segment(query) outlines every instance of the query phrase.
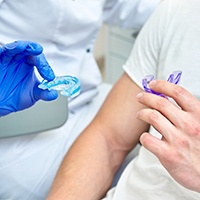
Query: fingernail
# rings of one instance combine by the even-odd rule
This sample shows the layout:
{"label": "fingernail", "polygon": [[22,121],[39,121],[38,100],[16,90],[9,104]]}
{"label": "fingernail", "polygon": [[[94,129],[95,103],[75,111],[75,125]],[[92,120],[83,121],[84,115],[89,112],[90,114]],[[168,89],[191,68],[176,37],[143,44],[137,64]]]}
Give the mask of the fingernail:
{"label": "fingernail", "polygon": [[138,99],[142,98],[143,94],[144,93],[140,93],[135,97]]}
{"label": "fingernail", "polygon": [[154,87],[155,83],[156,85],[156,80],[152,80],[149,84],[150,87]]}

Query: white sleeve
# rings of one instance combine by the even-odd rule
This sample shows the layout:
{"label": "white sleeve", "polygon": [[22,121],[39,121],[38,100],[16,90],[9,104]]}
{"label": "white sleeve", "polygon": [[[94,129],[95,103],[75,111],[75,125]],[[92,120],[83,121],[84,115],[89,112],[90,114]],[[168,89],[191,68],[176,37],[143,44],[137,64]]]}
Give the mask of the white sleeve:
{"label": "white sleeve", "polygon": [[130,77],[138,86],[142,87],[142,79],[147,75],[154,75],[155,78],[158,77],[158,73],[164,65],[160,66],[161,62],[160,57],[160,53],[165,34],[166,34],[167,30],[166,29],[168,22],[169,11],[168,7],[167,7],[163,5],[165,3],[161,3],[149,19],[140,32],[135,42],[131,53],[127,61],[123,67],[124,70]]}
{"label": "white sleeve", "polygon": [[125,28],[129,28],[137,30],[140,30],[143,25],[150,15],[161,0],[107,0],[104,7],[104,22],[110,25],[121,26],[119,27]]}

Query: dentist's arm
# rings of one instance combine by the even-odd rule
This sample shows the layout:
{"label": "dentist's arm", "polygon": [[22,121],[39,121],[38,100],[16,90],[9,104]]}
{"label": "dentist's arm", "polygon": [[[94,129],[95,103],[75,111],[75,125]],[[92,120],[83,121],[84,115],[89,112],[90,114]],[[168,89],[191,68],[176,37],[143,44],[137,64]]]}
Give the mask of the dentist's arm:
{"label": "dentist's arm", "polygon": [[111,184],[115,173],[127,154],[138,142],[141,133],[148,130],[148,124],[136,118],[136,113],[144,107],[144,106],[136,101],[136,96],[141,90],[125,73],[113,88],[99,112],[95,118],[79,137],[70,150],[64,159],[59,171],[58,172],[48,197],[47,200],[76,200],[80,199],[85,200],[90,200],[99,199],[104,196]]}

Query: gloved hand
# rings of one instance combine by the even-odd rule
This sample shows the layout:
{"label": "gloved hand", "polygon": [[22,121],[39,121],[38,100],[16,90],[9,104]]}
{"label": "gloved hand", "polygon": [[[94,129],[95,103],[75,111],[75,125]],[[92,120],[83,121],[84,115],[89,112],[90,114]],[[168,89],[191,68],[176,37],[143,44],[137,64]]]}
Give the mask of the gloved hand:
{"label": "gloved hand", "polygon": [[55,77],[53,70],[52,70],[42,52],[43,50],[42,46],[34,42],[26,41],[17,41],[0,47],[0,117],[8,114],[14,112],[28,108],[32,106],[37,101],[41,99],[47,101],[56,99],[58,95],[57,91],[51,90],[53,91],[43,90],[39,89],[38,86],[40,83],[34,72],[34,66],[36,67],[41,76],[45,79],[50,81],[54,79]]}

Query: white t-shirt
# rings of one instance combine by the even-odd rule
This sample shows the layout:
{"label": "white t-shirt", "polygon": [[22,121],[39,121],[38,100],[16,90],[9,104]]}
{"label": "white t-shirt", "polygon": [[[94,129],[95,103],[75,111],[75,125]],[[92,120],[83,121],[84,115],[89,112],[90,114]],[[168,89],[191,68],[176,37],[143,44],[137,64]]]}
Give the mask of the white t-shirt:
{"label": "white t-shirt", "polygon": [[[31,40],[40,43],[44,48],[44,52],[56,75],[71,75],[76,76],[80,79],[82,93],[69,104],[70,111],[67,123],[57,129],[36,134],[29,135],[11,138],[0,139],[0,199],[25,200],[41,200],[45,199],[54,177],[64,156],[75,139],[83,129],[91,120],[95,114],[103,100],[99,101],[95,100],[89,104],[85,104],[94,98],[97,93],[97,86],[101,83],[101,78],[98,66],[96,64],[93,54],[94,43],[99,29],[103,21],[110,24],[118,25],[129,28],[139,29],[151,13],[160,0],[61,0],[0,0],[0,44],[12,42],[15,40]],[[98,98],[104,97],[106,93],[104,89]]]}
{"label": "white t-shirt", "polygon": [[[145,25],[142,30],[135,44],[132,52],[124,67],[125,72],[142,88],[142,78],[147,75],[154,75],[156,79],[161,79],[166,80],[171,72],[178,70],[182,70],[183,74],[181,80],[180,85],[184,87],[200,100],[200,15],[200,0],[166,0],[161,3]],[[200,200],[200,194],[196,192],[187,189],[178,184],[168,173],[155,156],[143,147],[141,147],[138,157],[131,161],[125,170],[115,188],[108,192],[106,200],[190,200]],[[161,135],[152,128],[151,127],[150,133],[158,137]]]}

